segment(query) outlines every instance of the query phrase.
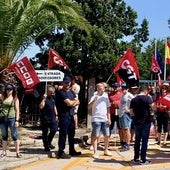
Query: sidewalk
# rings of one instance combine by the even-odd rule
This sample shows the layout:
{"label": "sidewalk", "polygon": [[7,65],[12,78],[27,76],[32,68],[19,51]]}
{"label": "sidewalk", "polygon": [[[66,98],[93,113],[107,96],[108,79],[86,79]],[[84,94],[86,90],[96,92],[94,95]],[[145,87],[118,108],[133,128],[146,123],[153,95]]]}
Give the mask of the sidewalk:
{"label": "sidewalk", "polygon": [[[30,126],[32,125],[25,127],[20,127],[20,143],[21,141],[20,151],[22,155],[22,158],[16,158],[15,148],[12,140],[11,143],[10,141],[7,152],[7,156],[3,158],[0,158],[0,170],[9,170],[25,164],[26,164],[40,160],[45,159],[49,157],[53,157],[56,155],[50,155],[52,154],[56,154],[58,143],[58,131],[56,134],[54,139],[53,140],[53,144],[56,148],[52,150],[50,151],[52,152],[46,152],[45,153],[44,148],[42,143],[41,130],[37,127],[34,128]],[[86,134],[87,130],[85,129],[80,129],[76,130],[76,137],[75,142],[77,143],[81,143],[80,136],[82,136],[82,134]],[[68,142],[66,146],[66,152],[68,148]],[[0,146],[0,154],[2,149]]]}
{"label": "sidewalk", "polygon": [[[3,170],[10,170],[20,166],[41,160],[45,160],[49,157],[56,157],[58,142],[58,131],[54,138],[53,143],[56,147],[55,149],[50,152],[45,152],[42,143],[41,134],[41,130],[37,128],[26,127],[28,128],[21,127],[20,129],[21,141],[21,145],[20,150],[22,154],[22,158],[16,158],[15,151],[15,149],[12,141],[9,146],[9,150],[7,152],[7,157],[1,158],[0,161],[0,169]],[[161,170],[167,169],[166,167],[166,163],[169,162],[170,152],[170,142],[169,140],[166,146],[161,146],[161,147],[155,144],[156,143],[155,139],[151,136],[149,140],[149,145],[148,154],[150,159],[155,163],[161,167]],[[120,156],[120,162],[123,161],[133,159],[133,146],[131,147],[131,151],[124,152],[120,152],[119,149],[119,139],[117,134],[112,134],[109,148],[110,150],[113,154],[113,158]],[[87,151],[90,146],[86,144],[91,142],[90,141],[90,137],[89,139],[91,133],[88,129],[84,128],[81,128],[76,130],[76,135],[75,139],[76,147],[81,147],[83,153],[84,151],[85,153],[85,147]],[[85,140],[87,140],[87,143],[86,142],[82,143],[82,139],[83,135]],[[66,147],[66,153],[68,150],[68,143]],[[103,146],[103,139],[101,139],[101,143]],[[134,166],[130,163],[128,163],[129,165],[127,166]],[[121,166],[118,163],[117,166]]]}

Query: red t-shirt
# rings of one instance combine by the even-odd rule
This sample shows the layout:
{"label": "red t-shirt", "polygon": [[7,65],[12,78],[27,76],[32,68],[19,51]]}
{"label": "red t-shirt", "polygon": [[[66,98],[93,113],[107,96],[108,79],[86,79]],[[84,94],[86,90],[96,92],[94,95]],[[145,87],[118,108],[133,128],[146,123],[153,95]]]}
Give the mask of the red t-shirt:
{"label": "red t-shirt", "polygon": [[[109,99],[111,104],[110,111],[111,114],[115,114],[116,108],[119,108],[120,106],[120,100],[122,95],[123,94],[119,91],[115,92],[111,92],[109,95]],[[113,104],[114,101],[115,104]]]}

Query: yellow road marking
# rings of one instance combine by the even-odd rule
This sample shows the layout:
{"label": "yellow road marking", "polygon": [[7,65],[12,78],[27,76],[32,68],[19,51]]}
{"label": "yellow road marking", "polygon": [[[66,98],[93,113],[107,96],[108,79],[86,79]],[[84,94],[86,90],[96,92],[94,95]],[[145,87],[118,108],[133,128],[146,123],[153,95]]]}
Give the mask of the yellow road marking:
{"label": "yellow road marking", "polygon": [[[42,160],[38,160],[35,162],[30,163],[22,165],[21,166],[14,169],[15,170],[23,170],[23,168],[27,168],[34,167],[41,165],[41,164],[50,162],[54,160],[53,158],[46,158]],[[55,157],[55,159],[56,159],[56,158]]]}
{"label": "yellow road marking", "polygon": [[[104,156],[103,154],[100,154],[100,159],[104,159],[103,160],[101,163],[103,162],[105,164],[97,164],[97,159],[95,163],[94,159],[91,157],[92,153],[92,152],[88,150],[84,150],[82,155],[71,160],[69,160],[68,164],[64,165],[66,166],[61,169],[64,170],[69,170],[73,168],[80,167],[80,166],[90,170],[91,169],[95,169],[99,170],[104,168],[106,170],[146,170],[146,168],[149,169],[156,169],[165,167],[166,169],[169,168],[170,170],[170,163],[162,162],[156,163],[156,161],[150,164],[146,165],[135,165],[132,163],[127,158],[120,156],[118,151],[117,154],[111,157]],[[15,170],[22,170],[37,167],[41,165],[49,163],[57,159],[55,158],[46,158],[42,160],[38,160],[35,162],[24,165],[14,169]],[[108,165],[107,167],[107,162],[109,162]],[[124,161],[123,162],[123,163],[120,162]],[[113,160],[113,164],[112,162]]]}

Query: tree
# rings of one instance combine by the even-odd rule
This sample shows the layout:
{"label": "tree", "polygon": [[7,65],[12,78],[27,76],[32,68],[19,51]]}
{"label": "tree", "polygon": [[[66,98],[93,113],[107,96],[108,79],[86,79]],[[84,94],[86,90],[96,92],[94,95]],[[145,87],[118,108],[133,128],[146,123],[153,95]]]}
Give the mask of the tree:
{"label": "tree", "polygon": [[[164,65],[165,59],[165,39],[160,39],[158,40],[155,39],[151,40],[149,45],[146,47],[145,48],[145,52],[143,52],[143,56],[139,62],[137,63],[142,64],[142,66],[140,65],[138,66],[142,69],[140,71],[143,76],[143,79],[153,79],[157,80],[157,75],[155,75],[151,74],[150,70],[151,62],[151,58],[154,54],[155,56],[155,45],[156,45],[161,57],[163,63]],[[166,67],[166,79],[167,81],[169,74],[170,76],[170,68],[168,64]],[[161,78],[162,80],[164,79],[164,75],[163,75],[164,73],[161,74]],[[156,44],[154,43],[157,42]],[[170,39],[169,37],[168,39]]]}
{"label": "tree", "polygon": [[0,5],[1,6],[0,11],[0,43],[0,70],[4,69],[12,62],[14,58],[17,59],[22,53],[37,37],[41,35],[49,32],[53,30],[57,27],[61,27],[66,28],[69,26],[76,26],[88,32],[90,29],[90,25],[87,20],[83,16],[83,14],[80,5],[70,0],[9,0],[11,1],[5,0],[1,0]]}
{"label": "tree", "polygon": [[100,1],[98,0],[77,0],[76,2],[80,3],[83,9],[86,19],[90,22],[92,26],[92,32],[88,35],[84,31],[74,27],[75,26],[69,27],[66,31],[65,29],[61,32],[60,30],[44,36],[37,39],[36,43],[42,47],[44,47],[42,42],[47,39],[48,43],[47,46],[56,49],[61,55],[68,64],[72,70],[72,74],[81,74],[85,80],[87,80],[92,77],[95,77],[97,81],[101,80],[106,81],[118,61],[128,47],[131,47],[134,51],[139,53],[144,42],[148,41],[148,23],[145,18],[139,28],[135,20],[137,18],[137,14],[131,7],[126,5],[124,1],[120,0],[113,1],[111,0]]}

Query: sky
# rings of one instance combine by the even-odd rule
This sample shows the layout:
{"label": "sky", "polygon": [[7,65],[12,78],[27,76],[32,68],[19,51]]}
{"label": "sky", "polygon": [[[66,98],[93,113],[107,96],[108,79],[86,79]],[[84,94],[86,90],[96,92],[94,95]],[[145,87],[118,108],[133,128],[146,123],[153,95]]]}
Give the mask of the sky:
{"label": "sky", "polygon": [[130,6],[136,11],[138,16],[137,21],[140,25],[142,21],[145,17],[148,20],[149,24],[149,31],[150,37],[149,35],[149,40],[158,39],[165,39],[169,36],[170,38],[170,30],[168,27],[168,20],[170,17],[170,0],[125,0],[126,4]]}
{"label": "sky", "polygon": [[[141,24],[143,19],[145,18],[148,20],[149,24],[149,40],[158,39],[163,40],[161,39],[165,39],[169,36],[170,38],[170,30],[168,27],[168,20],[170,17],[170,0],[125,0],[126,4],[132,7],[137,13],[138,17],[136,21],[137,21],[139,25]],[[35,54],[39,52],[39,48],[33,44],[24,52],[23,56],[31,57],[35,56]]]}

